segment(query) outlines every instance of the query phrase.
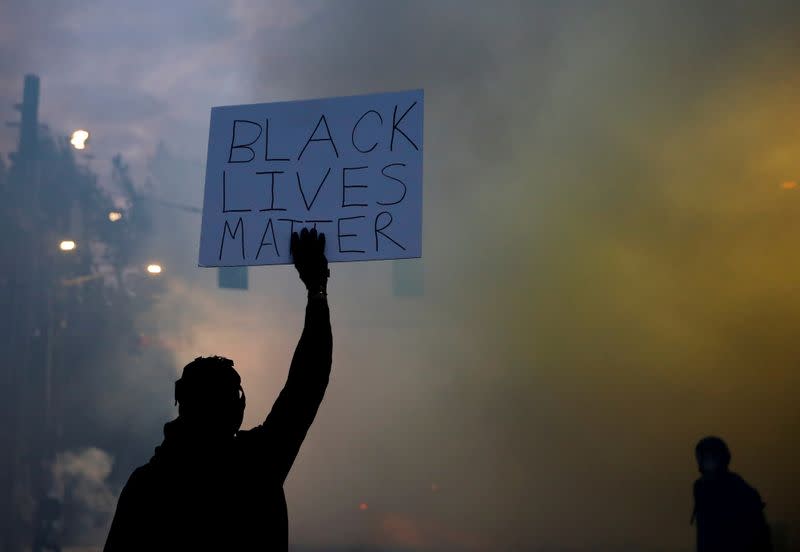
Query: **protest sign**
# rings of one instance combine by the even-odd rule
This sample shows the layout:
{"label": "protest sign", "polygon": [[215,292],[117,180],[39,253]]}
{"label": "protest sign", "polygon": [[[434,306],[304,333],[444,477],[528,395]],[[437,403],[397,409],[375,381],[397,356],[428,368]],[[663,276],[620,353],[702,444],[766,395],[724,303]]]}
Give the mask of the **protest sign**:
{"label": "protest sign", "polygon": [[299,101],[214,107],[211,116],[199,258],[199,266],[241,266],[291,263],[289,245],[291,232],[313,227],[326,235],[326,255],[331,262],[421,257],[423,114],[423,90]]}

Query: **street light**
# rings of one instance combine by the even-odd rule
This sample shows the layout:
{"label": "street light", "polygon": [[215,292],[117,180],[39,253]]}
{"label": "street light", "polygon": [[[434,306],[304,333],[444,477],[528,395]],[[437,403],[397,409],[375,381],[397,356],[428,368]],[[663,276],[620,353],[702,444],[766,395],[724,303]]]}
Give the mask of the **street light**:
{"label": "street light", "polygon": [[111,222],[115,222],[120,220],[122,217],[122,213],[121,213],[117,211],[112,211],[108,213],[108,218]]}
{"label": "street light", "polygon": [[72,240],[64,240],[60,242],[59,246],[60,250],[65,252],[72,251],[76,248],[76,243]]}
{"label": "street light", "polygon": [[162,266],[159,264],[152,263],[154,264],[149,264],[146,269],[149,274],[153,275],[157,275],[161,273],[162,271]]}
{"label": "street light", "polygon": [[81,129],[78,129],[73,132],[71,136],[70,142],[76,150],[81,150],[85,149],[86,145],[90,135],[89,132]]}

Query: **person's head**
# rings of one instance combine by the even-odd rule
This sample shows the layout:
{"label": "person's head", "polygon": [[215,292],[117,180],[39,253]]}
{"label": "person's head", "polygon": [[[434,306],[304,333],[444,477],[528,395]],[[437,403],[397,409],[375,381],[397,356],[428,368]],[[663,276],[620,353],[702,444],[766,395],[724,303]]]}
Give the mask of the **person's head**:
{"label": "person's head", "polygon": [[699,471],[704,475],[714,475],[721,472],[727,471],[731,458],[730,452],[726,444],[720,437],[710,436],[702,439],[696,444],[695,453]]}
{"label": "person's head", "polygon": [[233,366],[233,360],[213,355],[212,357],[199,357],[185,366],[181,378],[175,382],[175,400],[179,408],[179,416],[190,427],[212,438],[232,436],[238,431],[242,423],[245,406],[245,397],[241,384],[241,378]]}

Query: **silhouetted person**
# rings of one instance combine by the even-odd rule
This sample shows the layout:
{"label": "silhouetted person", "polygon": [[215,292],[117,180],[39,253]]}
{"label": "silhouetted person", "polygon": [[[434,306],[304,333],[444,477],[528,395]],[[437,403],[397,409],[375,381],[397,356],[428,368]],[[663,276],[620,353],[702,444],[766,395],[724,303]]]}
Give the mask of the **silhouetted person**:
{"label": "silhouetted person", "polygon": [[149,462],[135,470],[122,490],[105,547],[104,552],[137,551],[286,551],[288,547],[288,519],[283,484],[322,400],[328,383],[332,358],[332,337],[326,291],[329,272],[324,252],[325,235],[303,229],[301,233],[292,235],[290,247],[297,270],[308,291],[304,328],[294,354],[286,383],[263,424],[249,430],[240,430],[245,406],[245,396],[232,361],[221,357],[200,357],[188,364],[174,387],[179,410],[178,418],[164,425],[165,438]]}
{"label": "silhouetted person", "polygon": [[770,532],[763,510],[764,506],[759,493],[739,476],[728,469],[731,457],[728,447],[719,437],[706,437],[698,442],[695,452],[701,477],[694,483],[694,510],[691,521],[697,521],[697,552],[768,552],[772,550]]}

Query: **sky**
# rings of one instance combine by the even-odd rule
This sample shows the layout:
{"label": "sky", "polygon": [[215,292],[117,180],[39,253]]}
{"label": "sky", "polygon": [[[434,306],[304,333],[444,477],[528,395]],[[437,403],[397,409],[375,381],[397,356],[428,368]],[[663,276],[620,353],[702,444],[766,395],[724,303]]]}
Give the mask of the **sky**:
{"label": "sky", "polygon": [[[91,131],[91,163],[106,184],[111,156],[120,151],[141,182],[159,141],[185,162],[189,176],[158,184],[158,197],[200,206],[210,106],[425,88],[424,296],[393,297],[391,262],[335,264],[329,286],[336,349],[329,392],[286,485],[292,542],[306,544],[374,542],[423,550],[446,546],[461,550],[689,550],[694,443],[707,433],[728,439],[735,469],[760,490],[770,519],[800,533],[798,424],[800,293],[796,240],[800,222],[800,133],[797,105],[800,5],[793,2],[336,2],[138,2],[135,9],[121,2],[3,0],[0,4],[0,120],[16,120],[24,73],[42,77],[41,120],[63,136],[80,126]],[[245,427],[260,423],[280,389],[302,323],[303,291],[290,266],[254,268],[248,292],[217,291],[215,272],[195,266],[200,222],[196,215],[165,213],[152,244],[163,260],[170,291],[150,316],[173,346],[177,367],[204,353],[233,357],[248,393]],[[15,149],[14,128],[0,129],[0,153]]]}

